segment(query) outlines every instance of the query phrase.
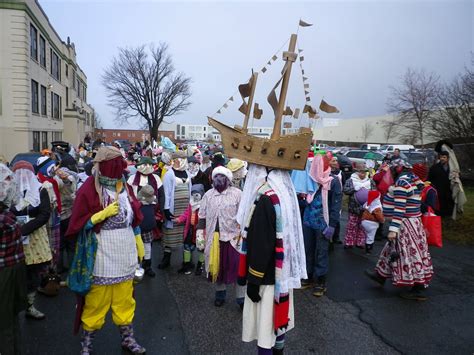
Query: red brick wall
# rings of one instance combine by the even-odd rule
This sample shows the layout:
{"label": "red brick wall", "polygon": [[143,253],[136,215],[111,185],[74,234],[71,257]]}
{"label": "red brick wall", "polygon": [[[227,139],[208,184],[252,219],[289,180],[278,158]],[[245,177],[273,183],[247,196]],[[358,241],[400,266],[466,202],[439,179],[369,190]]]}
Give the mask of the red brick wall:
{"label": "red brick wall", "polygon": [[[143,135],[145,135],[145,140],[149,140],[150,136],[148,130],[129,130],[107,129],[96,129],[95,133],[95,137],[100,138],[104,141],[110,143],[116,140],[127,140],[132,143],[139,142],[143,141]],[[173,140],[175,136],[174,131],[159,131],[158,134],[165,136]]]}

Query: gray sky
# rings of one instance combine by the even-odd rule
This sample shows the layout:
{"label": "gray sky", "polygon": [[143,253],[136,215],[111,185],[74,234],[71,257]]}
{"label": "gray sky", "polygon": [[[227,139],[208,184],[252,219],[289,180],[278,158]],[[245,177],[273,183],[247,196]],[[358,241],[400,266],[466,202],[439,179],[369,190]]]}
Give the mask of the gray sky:
{"label": "gray sky", "polygon": [[[105,92],[101,84],[101,75],[120,48],[163,41],[168,43],[176,68],[192,78],[192,105],[188,111],[175,117],[175,121],[186,123],[206,123],[206,115],[211,115],[236,91],[238,84],[243,83],[249,78],[251,69],[259,70],[296,30],[299,17],[315,25],[299,30],[298,46],[304,50],[304,68],[309,77],[313,105],[318,106],[321,98],[340,109],[341,113],[330,117],[350,118],[385,114],[390,85],[396,85],[407,67],[437,72],[443,80],[449,80],[469,64],[474,46],[473,35],[474,1],[376,1],[278,2],[220,1],[208,2],[110,1],[61,1],[39,0],[56,30],[65,41],[68,35],[76,45],[78,63],[88,76],[88,100],[97,110],[106,128],[114,127],[114,109],[108,106]],[[277,79],[282,66],[280,59],[259,79],[257,86],[257,100],[264,111],[264,120],[253,125],[270,125],[272,114],[265,98]],[[287,104],[293,107],[301,107],[305,104],[299,66],[294,66]],[[228,123],[240,123],[243,117],[238,111],[240,97],[236,95],[234,104],[219,118]],[[131,122],[130,127],[139,127]]]}

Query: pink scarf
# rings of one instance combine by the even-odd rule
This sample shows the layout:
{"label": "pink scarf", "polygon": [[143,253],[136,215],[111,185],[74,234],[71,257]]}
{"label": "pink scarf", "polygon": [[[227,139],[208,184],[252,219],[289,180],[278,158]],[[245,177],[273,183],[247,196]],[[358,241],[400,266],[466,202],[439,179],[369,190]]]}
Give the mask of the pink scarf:
{"label": "pink scarf", "polygon": [[[328,192],[331,186],[331,182],[334,178],[330,176],[331,170],[329,166],[325,171],[324,168],[323,155],[317,154],[313,160],[311,165],[309,174],[312,179],[318,184],[321,191],[323,209],[324,219],[327,224],[329,224],[328,196]],[[308,203],[311,203],[316,193],[307,196]]]}

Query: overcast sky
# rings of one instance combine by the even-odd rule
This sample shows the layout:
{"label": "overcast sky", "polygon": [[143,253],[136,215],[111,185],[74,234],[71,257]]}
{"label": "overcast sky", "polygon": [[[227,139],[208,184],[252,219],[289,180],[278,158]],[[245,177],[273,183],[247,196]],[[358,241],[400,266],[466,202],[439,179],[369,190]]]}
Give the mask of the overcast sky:
{"label": "overcast sky", "polygon": [[[330,117],[350,118],[372,116],[385,114],[390,85],[397,85],[407,67],[437,72],[443,80],[450,80],[466,66],[470,64],[474,44],[473,35],[474,1],[335,1],[319,2],[221,1],[197,2],[193,1],[173,2],[149,1],[39,1],[56,30],[65,42],[68,35],[76,45],[77,61],[88,77],[88,101],[96,108],[106,128],[114,127],[114,109],[108,106],[105,92],[101,84],[101,75],[121,47],[130,47],[151,43],[167,42],[177,70],[182,71],[192,78],[192,105],[188,111],[173,119],[185,123],[206,123],[206,115],[212,115],[237,89],[238,84],[246,82],[252,69],[259,70],[295,31],[300,18],[315,25],[299,30],[298,45],[303,51],[305,59],[302,65],[308,75],[313,106],[318,106],[321,98],[340,109],[341,113]],[[271,109],[265,99],[276,80],[282,65],[280,52],[279,58],[259,80],[257,87],[257,100],[264,111],[265,120],[255,125],[270,125]],[[293,71],[287,104],[294,108],[305,105],[300,71],[297,65]],[[229,123],[239,123],[243,117],[237,110],[240,104],[237,95],[235,101],[220,118]],[[139,127],[131,122],[130,127]]]}

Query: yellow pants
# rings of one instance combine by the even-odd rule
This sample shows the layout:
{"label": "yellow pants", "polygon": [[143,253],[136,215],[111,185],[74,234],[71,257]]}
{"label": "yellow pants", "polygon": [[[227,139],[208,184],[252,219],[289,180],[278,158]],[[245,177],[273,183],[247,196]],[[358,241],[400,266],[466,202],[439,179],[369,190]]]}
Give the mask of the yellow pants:
{"label": "yellow pants", "polygon": [[105,318],[110,308],[112,308],[112,316],[113,322],[117,325],[127,325],[131,324],[133,320],[136,303],[133,297],[133,279],[116,284],[110,285],[92,285],[91,290],[86,294],[84,307],[81,319],[84,330],[91,331],[101,329],[105,322]]}

